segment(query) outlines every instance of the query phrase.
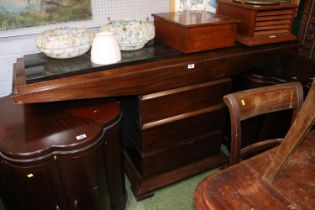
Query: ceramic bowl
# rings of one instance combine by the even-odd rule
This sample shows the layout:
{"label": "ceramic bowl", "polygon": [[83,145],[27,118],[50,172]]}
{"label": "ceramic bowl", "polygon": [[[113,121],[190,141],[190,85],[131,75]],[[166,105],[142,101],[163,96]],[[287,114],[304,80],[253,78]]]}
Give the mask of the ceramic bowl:
{"label": "ceramic bowl", "polygon": [[125,51],[132,50],[142,49],[147,42],[155,37],[155,30],[154,25],[146,21],[136,20],[117,20],[115,21],[111,21],[106,24],[102,26],[101,31],[105,32],[109,32],[113,33],[117,40],[120,46],[120,49]]}
{"label": "ceramic bowl", "polygon": [[41,52],[45,53],[49,57],[63,59],[79,56],[85,53],[90,49],[94,36],[95,36],[93,32],[85,28],[76,28],[64,27],[62,28],[58,28],[45,31],[37,36],[35,42],[36,40],[36,45]]}

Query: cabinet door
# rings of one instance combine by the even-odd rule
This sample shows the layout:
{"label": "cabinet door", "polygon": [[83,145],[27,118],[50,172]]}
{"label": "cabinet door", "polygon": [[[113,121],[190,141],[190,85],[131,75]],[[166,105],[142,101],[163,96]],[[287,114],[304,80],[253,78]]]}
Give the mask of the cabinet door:
{"label": "cabinet door", "polygon": [[64,187],[69,208],[69,209],[74,210],[110,210],[110,204],[107,184],[105,171],[103,154],[100,145],[97,145],[94,149],[74,154],[65,154],[58,156],[58,161],[61,177]]}
{"label": "cabinet door", "polygon": [[14,181],[13,186],[24,210],[68,210],[64,198],[64,194],[62,185],[60,179],[56,162],[51,158],[43,162],[38,163],[22,164],[15,164],[6,162],[10,176]]}

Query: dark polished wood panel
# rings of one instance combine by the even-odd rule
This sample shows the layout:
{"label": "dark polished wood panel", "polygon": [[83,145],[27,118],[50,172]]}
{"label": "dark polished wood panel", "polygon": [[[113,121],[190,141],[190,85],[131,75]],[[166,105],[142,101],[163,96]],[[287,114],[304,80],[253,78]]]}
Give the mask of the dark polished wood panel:
{"label": "dark polished wood panel", "polygon": [[9,171],[9,175],[14,181],[12,186],[19,199],[21,203],[22,208],[28,210],[40,210],[44,209],[51,210],[56,210],[57,208],[64,209],[68,209],[62,184],[60,180],[58,168],[56,163],[52,157],[47,161],[39,163],[34,163],[19,165],[12,163],[6,162],[7,167]]}
{"label": "dark polished wood panel", "polygon": [[83,209],[81,210],[94,209],[110,209],[109,191],[108,184],[106,180],[106,170],[104,162],[102,148],[99,144],[98,148],[88,151],[83,152],[79,154],[69,155],[59,155],[57,160],[64,191],[65,191],[65,196],[67,199],[67,203],[70,210]]}
{"label": "dark polished wood panel", "polygon": [[105,164],[106,171],[109,188],[110,199],[112,206],[112,210],[124,210],[126,206],[127,200],[127,193],[125,185],[125,171],[123,167],[123,146],[121,130],[121,125],[117,123],[116,125],[107,130],[105,134],[105,141],[103,145],[104,146]]}
{"label": "dark polished wood panel", "polygon": [[14,191],[11,186],[12,186],[13,180],[8,175],[7,169],[5,163],[1,157],[0,158],[0,198],[5,209],[8,210],[16,210],[21,209],[20,204],[21,206],[21,203],[16,201],[18,200]]}

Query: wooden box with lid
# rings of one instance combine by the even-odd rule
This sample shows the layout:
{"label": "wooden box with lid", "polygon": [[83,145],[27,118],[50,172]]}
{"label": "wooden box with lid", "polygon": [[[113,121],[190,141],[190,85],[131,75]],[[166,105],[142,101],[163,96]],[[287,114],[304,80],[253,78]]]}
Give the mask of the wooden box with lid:
{"label": "wooden box with lid", "polygon": [[265,5],[257,4],[248,4],[237,2],[230,0],[217,0],[217,14],[224,15],[240,19],[241,21],[237,29],[237,40],[242,43],[249,46],[259,45],[273,43],[296,40],[297,39],[291,32],[293,22],[296,10],[296,6],[290,3],[285,3],[271,4],[274,2],[270,0],[270,4]]}
{"label": "wooden box with lid", "polygon": [[188,53],[211,49],[226,47],[234,45],[236,38],[236,30],[239,20],[203,11],[185,11],[183,12],[163,13],[153,14],[154,18],[154,24],[156,28],[156,37],[172,47],[184,53]]}

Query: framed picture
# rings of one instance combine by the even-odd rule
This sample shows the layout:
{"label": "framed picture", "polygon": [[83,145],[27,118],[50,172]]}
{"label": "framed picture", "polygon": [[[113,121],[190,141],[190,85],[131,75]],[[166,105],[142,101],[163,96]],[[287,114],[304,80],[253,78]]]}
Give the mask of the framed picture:
{"label": "framed picture", "polygon": [[0,0],[0,31],[5,30],[45,25],[56,23],[73,21],[82,20],[90,20],[92,17],[91,4],[91,0]]}
{"label": "framed picture", "polygon": [[216,0],[171,0],[171,11],[175,11],[194,10],[204,10],[215,13],[216,9]]}

